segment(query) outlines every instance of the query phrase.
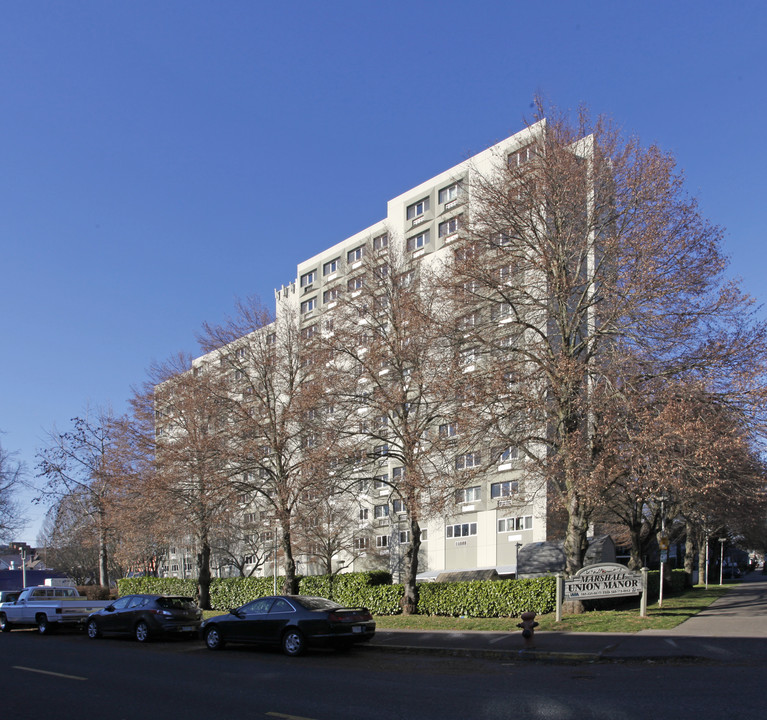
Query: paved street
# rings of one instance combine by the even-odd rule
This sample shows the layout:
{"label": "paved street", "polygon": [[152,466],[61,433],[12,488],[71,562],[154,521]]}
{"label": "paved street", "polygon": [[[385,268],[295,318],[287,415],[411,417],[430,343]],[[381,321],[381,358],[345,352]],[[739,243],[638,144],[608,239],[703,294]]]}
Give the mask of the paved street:
{"label": "paved street", "polygon": [[[142,646],[128,639],[89,640],[84,634],[71,632],[42,638],[33,631],[16,631],[0,635],[0,700],[3,718],[26,720],[54,717],[64,720],[107,717],[111,720],[135,718],[334,720],[442,720],[456,718],[582,720],[751,719],[765,716],[763,685],[767,663],[763,630],[766,614],[767,577],[753,574],[693,622],[670,632],[598,636],[539,632],[536,653],[518,652],[519,636],[481,633],[381,633],[374,646],[345,653],[317,651],[293,660],[277,652],[237,646],[212,654],[198,641],[161,641]],[[409,640],[408,650],[394,643]]]}

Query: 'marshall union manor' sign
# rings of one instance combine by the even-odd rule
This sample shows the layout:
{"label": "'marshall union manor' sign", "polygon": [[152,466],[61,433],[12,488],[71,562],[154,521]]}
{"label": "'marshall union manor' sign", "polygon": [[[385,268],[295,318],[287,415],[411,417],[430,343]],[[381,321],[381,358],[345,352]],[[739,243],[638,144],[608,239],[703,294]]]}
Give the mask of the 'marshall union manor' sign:
{"label": "'marshall union manor' sign", "polygon": [[642,594],[645,586],[642,572],[633,572],[623,565],[615,563],[606,563],[587,566],[578,571],[574,577],[564,580],[564,599],[573,600]]}

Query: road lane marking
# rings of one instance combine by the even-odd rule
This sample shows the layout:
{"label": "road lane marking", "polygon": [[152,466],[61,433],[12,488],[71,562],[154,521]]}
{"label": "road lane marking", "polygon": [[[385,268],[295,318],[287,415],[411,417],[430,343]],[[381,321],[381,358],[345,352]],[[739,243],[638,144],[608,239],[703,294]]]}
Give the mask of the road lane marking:
{"label": "road lane marking", "polygon": [[281,718],[284,720],[314,720],[316,719],[297,716],[288,714],[273,712],[266,712],[266,716]]}
{"label": "road lane marking", "polygon": [[26,671],[41,674],[63,678],[67,679],[78,680],[83,681],[88,679],[83,677],[65,674],[49,671],[21,666],[13,666],[11,668]]}

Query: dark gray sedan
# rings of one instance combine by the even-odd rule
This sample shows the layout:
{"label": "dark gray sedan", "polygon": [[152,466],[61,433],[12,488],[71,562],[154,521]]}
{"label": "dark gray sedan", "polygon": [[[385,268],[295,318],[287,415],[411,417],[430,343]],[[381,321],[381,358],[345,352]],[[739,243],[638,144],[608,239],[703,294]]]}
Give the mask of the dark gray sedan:
{"label": "dark gray sedan", "polygon": [[232,610],[226,615],[215,616],[203,622],[201,632],[207,647],[212,650],[222,649],[227,642],[254,643],[281,647],[284,653],[290,656],[299,656],[308,646],[346,648],[356,643],[369,641],[374,635],[376,626],[369,611],[364,608],[347,608],[325,598],[306,596],[291,595],[263,597]]}
{"label": "dark gray sedan", "polygon": [[122,597],[89,617],[86,624],[86,629],[89,637],[95,639],[104,634],[120,634],[131,635],[140,642],[146,642],[155,636],[167,634],[196,636],[202,620],[202,612],[192,598],[181,596],[139,594]]}

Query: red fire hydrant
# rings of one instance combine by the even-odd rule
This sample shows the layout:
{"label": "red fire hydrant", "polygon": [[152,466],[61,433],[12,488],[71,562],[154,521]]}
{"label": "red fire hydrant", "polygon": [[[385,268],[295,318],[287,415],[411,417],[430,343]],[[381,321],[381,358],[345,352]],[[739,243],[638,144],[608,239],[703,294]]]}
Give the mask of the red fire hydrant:
{"label": "red fire hydrant", "polygon": [[531,649],[535,647],[534,642],[534,630],[540,624],[534,620],[536,616],[535,612],[523,612],[521,615],[522,622],[518,623],[517,627],[522,628],[522,634],[525,644],[525,649]]}

